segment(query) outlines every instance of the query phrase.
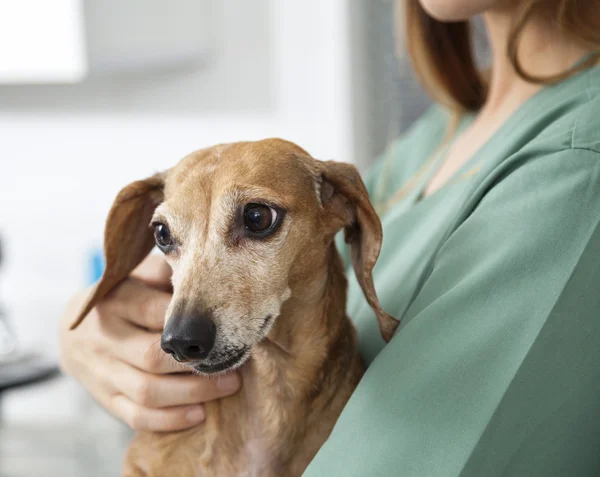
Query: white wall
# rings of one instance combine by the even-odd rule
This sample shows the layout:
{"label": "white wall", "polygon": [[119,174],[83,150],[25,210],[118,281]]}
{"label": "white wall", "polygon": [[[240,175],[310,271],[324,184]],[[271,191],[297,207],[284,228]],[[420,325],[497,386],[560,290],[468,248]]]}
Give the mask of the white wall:
{"label": "white wall", "polygon": [[[99,243],[105,215],[114,195],[126,183],[171,165],[188,152],[213,143],[278,136],[297,142],[318,158],[353,161],[347,16],[346,0],[265,0],[268,4],[272,58],[270,75],[274,100],[269,107],[238,111],[230,110],[191,114],[155,114],[132,111],[55,112],[52,107],[40,110],[25,111],[2,103],[2,90],[0,86],[0,231],[7,244],[7,263],[0,273],[0,302],[7,305],[21,343],[57,356],[57,323],[67,298],[85,282],[88,249]],[[76,417],[77,395],[69,390],[73,383],[58,382],[31,390],[27,389],[9,394],[3,402],[3,419],[8,421],[51,420]],[[226,0],[228,15],[234,15],[248,0]],[[245,37],[235,38],[236,30],[228,29],[234,41],[244,45]],[[213,81],[206,94],[213,94],[220,83]],[[243,71],[237,81],[244,81]]]}

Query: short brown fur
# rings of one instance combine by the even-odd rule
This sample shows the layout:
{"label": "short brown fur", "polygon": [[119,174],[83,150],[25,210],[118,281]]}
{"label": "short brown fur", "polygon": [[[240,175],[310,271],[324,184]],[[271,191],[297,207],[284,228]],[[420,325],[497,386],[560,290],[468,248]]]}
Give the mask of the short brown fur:
{"label": "short brown fur", "polygon": [[[376,297],[371,274],[381,247],[381,225],[369,201],[367,192],[355,168],[347,164],[317,161],[296,145],[275,138],[258,142],[220,145],[191,154],[169,171],[129,185],[118,196],[108,217],[105,237],[106,271],[72,328],[76,327],[99,300],[123,280],[151,249],[151,230],[145,227],[153,217],[168,221],[182,245],[177,251],[166,255],[173,269],[173,298],[165,320],[182,308],[195,313],[211,309],[219,331],[214,361],[238,342],[251,350],[239,364],[243,382],[242,390],[235,395],[207,403],[205,423],[186,431],[173,433],[138,433],[128,451],[124,473],[125,477],[287,476],[300,476],[328,436],[364,371],[353,326],[345,314],[346,282],[343,264],[332,239],[344,227],[358,281],[377,317],[384,339],[389,340],[399,322],[383,311]],[[240,204],[257,199],[275,203],[287,211],[279,230],[271,238],[257,241],[245,238],[234,227],[235,208]],[[264,319],[267,313],[276,317],[271,322]]]}

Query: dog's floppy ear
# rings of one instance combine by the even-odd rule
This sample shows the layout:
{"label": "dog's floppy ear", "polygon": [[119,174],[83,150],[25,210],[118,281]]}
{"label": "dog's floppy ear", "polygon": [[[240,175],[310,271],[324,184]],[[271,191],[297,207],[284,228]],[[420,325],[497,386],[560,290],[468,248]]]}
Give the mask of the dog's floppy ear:
{"label": "dog's floppy ear", "polygon": [[332,224],[336,230],[344,227],[346,241],[349,245],[352,262],[358,281],[369,304],[376,314],[382,336],[386,342],[390,340],[400,322],[384,311],[377,297],[373,282],[372,271],[380,252],[382,241],[382,227],[378,216],[371,203],[365,186],[357,170],[353,165],[332,161],[322,162],[319,192],[321,201],[326,211],[331,214]]}
{"label": "dog's floppy ear", "polygon": [[157,174],[144,180],[137,181],[128,185],[119,192],[111,208],[106,221],[104,241],[104,249],[106,266],[103,275],[92,291],[70,329],[75,329],[83,320],[94,306],[101,300],[116,286],[123,281],[138,264],[148,255],[155,245],[154,237],[149,226],[154,210],[163,200],[164,174]]}

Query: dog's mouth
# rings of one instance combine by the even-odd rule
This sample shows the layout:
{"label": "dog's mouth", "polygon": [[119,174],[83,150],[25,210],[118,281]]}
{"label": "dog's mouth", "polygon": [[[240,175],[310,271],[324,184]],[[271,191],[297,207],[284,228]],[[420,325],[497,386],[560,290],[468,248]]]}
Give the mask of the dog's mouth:
{"label": "dog's mouth", "polygon": [[194,365],[193,368],[200,373],[205,374],[211,374],[222,373],[226,371],[232,370],[238,367],[246,361],[250,354],[249,351],[249,347],[246,346],[239,351],[220,362],[208,364],[200,363]]}

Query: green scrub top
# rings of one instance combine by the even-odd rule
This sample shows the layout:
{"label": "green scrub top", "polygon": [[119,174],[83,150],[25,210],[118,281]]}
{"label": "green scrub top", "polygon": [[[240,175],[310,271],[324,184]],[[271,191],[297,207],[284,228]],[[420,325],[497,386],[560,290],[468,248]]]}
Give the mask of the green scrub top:
{"label": "green scrub top", "polygon": [[[373,313],[364,298],[353,274],[350,270],[348,314],[356,323],[362,355],[369,367],[329,438],[303,476],[308,477],[471,477],[600,476],[600,67],[595,67],[553,86],[546,87],[528,100],[442,189],[420,200],[423,189],[445,154],[435,154],[448,128],[450,116],[438,107],[431,108],[404,137],[394,143],[366,180],[372,199],[380,205],[388,201],[388,209],[381,213],[384,235],[382,251],[374,272],[374,282],[384,309],[402,321],[390,344],[383,343]],[[464,129],[473,118],[466,115],[457,129]]]}

